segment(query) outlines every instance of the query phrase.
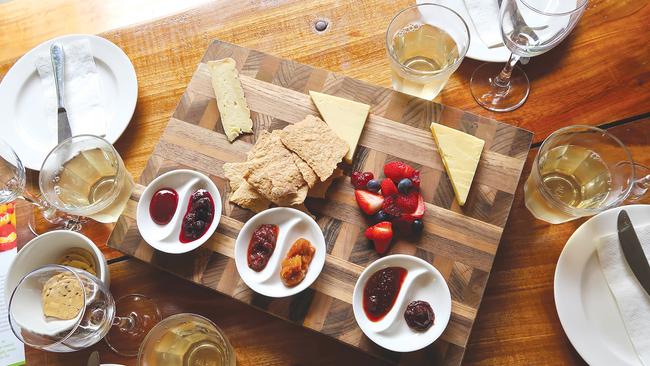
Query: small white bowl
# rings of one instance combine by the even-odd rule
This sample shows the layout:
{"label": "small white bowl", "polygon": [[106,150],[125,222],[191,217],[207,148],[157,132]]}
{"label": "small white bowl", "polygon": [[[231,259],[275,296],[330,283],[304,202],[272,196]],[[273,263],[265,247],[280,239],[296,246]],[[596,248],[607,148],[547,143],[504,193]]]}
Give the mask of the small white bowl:
{"label": "small white bowl", "polygon": [[[309,287],[319,275],[325,263],[326,251],[326,245],[322,231],[316,222],[308,215],[299,210],[283,207],[269,209],[257,214],[247,221],[238,235],[235,245],[235,261],[238,272],[243,281],[254,291],[263,295],[277,298],[290,296],[298,293]],[[280,277],[281,264],[293,243],[299,238],[303,238],[309,241],[315,249],[315,253],[306,275],[302,282],[292,288],[284,285]],[[275,249],[271,256],[267,265],[262,271],[257,272],[248,267],[247,255],[249,243],[253,233],[262,224],[272,224],[280,226]]]}
{"label": "small white bowl", "polygon": [[[220,220],[222,209],[221,195],[215,184],[204,174],[191,170],[180,169],[168,172],[158,177],[149,184],[144,191],[138,203],[136,217],[138,229],[143,239],[154,248],[160,251],[173,254],[185,253],[194,250],[206,242],[215,232]],[[214,215],[212,223],[206,232],[199,239],[186,243],[180,243],[180,235],[183,217],[185,216],[192,193],[199,189],[206,189],[212,196],[214,203]],[[160,225],[154,222],[150,216],[149,207],[152,197],[161,188],[172,188],[178,193],[178,204],[175,212],[170,222],[165,225]]]}
{"label": "small white bowl", "polygon": [[[398,254],[384,257],[372,263],[361,274],[355,285],[353,296],[353,310],[356,321],[366,336],[380,346],[395,352],[411,352],[424,348],[437,340],[448,324],[451,313],[451,296],[445,280],[438,270],[429,263],[417,257],[409,255]],[[367,281],[375,272],[388,267],[402,267],[408,271],[394,305],[384,318],[376,322],[369,320],[363,309],[363,292]],[[404,313],[408,304],[417,300],[425,301],[430,304],[434,312],[434,324],[427,330],[423,332],[413,330],[409,328],[404,318]]]}
{"label": "small white bowl", "polygon": [[80,248],[88,251],[94,257],[97,270],[97,276],[108,288],[110,285],[110,276],[108,264],[105,258],[97,246],[88,238],[80,233],[64,230],[58,230],[45,233],[31,240],[19,251],[9,268],[5,284],[5,304],[9,304],[10,297],[14,289],[22,278],[33,270],[49,264],[58,264],[57,262],[64,254],[68,250],[74,248]]}

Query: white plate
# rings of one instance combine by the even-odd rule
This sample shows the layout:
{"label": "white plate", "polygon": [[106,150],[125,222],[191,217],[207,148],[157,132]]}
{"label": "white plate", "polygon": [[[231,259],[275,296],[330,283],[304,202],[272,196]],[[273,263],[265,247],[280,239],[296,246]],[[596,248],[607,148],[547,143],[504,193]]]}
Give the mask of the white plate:
{"label": "white plate", "polygon": [[53,147],[46,143],[52,140],[48,138],[50,129],[43,128],[44,112],[41,107],[43,97],[41,82],[34,62],[40,54],[49,52],[50,44],[57,40],[63,44],[85,38],[89,40],[101,82],[105,108],[108,114],[106,139],[114,144],[129,124],[135,108],[138,92],[137,80],[134,68],[126,54],[116,45],[101,37],[90,35],[67,35],[47,41],[35,47],[19,59],[8,72],[0,84],[0,102],[2,138],[10,144],[26,167],[38,171],[47,154]]}
{"label": "white plate", "polygon": [[505,45],[492,48],[488,48],[479,37],[478,32],[475,27],[466,8],[463,0],[417,0],[416,4],[431,3],[445,6],[453,10],[461,16],[468,26],[470,33],[470,42],[466,57],[477,60],[489,62],[507,62],[510,56],[510,52]]}
{"label": "white plate", "polygon": [[[276,207],[257,214],[247,221],[240,231],[235,244],[235,259],[236,267],[241,278],[253,291],[266,296],[279,298],[294,295],[309,287],[316,279],[324,266],[326,254],[326,245],[322,231],[316,222],[308,215],[298,210],[284,207]],[[315,253],[304,280],[295,287],[286,287],[282,282],[280,276],[281,263],[285,258],[292,244],[299,238],[303,238],[309,241],[315,248]],[[257,272],[248,267],[247,255],[249,243],[253,233],[259,226],[264,224],[279,225],[279,231],[276,246],[265,268],[261,271]]]}
{"label": "white plate", "polygon": [[641,365],[626,331],[616,303],[600,267],[597,251],[598,238],[617,232],[617,216],[620,209],[625,209],[629,214],[633,222],[638,225],[650,222],[650,205],[632,205],[608,210],[593,217],[581,225],[568,240],[558,260],[554,281],[554,294],[556,306],[561,323],[571,343],[586,362],[593,366],[606,365]]}
{"label": "white plate", "polygon": [[[158,177],[147,186],[142,194],[138,203],[136,217],[138,230],[145,241],[154,248],[160,251],[173,254],[185,253],[197,248],[207,241],[214,233],[219,223],[222,211],[222,205],[220,193],[213,181],[203,174],[192,170],[179,169],[168,172]],[[214,215],[212,223],[206,232],[199,239],[186,243],[180,243],[180,236],[182,221],[187,211],[190,198],[193,192],[199,189],[206,189],[211,194],[214,204]],[[152,220],[149,213],[149,206],[153,195],[162,188],[172,188],[178,193],[178,203],[174,215],[169,223],[165,225],[159,225]]]}
{"label": "white plate", "polygon": [[[438,270],[429,263],[417,257],[409,255],[398,254],[384,257],[372,263],[361,274],[355,285],[353,296],[353,310],[356,321],[366,336],[381,347],[398,352],[409,352],[419,350],[433,343],[442,333],[448,324],[451,313],[451,295],[445,280]],[[373,274],[382,269],[395,266],[404,268],[408,271],[394,305],[385,317],[377,322],[369,321],[363,309],[363,293],[366,282]],[[429,302],[434,312],[434,324],[427,330],[423,332],[414,331],[408,327],[403,315],[408,303],[417,300]]]}

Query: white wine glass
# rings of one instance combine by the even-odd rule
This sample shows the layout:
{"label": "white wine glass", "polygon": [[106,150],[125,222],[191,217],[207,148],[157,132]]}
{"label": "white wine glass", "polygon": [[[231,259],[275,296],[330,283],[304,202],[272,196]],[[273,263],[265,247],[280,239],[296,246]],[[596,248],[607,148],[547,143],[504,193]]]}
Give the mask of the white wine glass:
{"label": "white wine glass", "polygon": [[[47,265],[31,272],[21,279],[12,293],[9,303],[8,312],[11,329],[18,339],[28,346],[52,352],[74,352],[91,346],[104,338],[111,349],[120,354],[127,356],[135,356],[143,339],[149,330],[162,319],[159,309],[154,301],[141,295],[128,295],[115,301],[107,287],[98,278],[83,270],[59,265]],[[67,282],[64,286],[72,292],[65,294],[69,297],[78,296],[80,302],[76,303],[80,308],[76,316],[66,320],[48,316],[44,310],[43,293],[44,289],[51,288],[46,285],[55,275]]]}
{"label": "white wine glass", "polygon": [[[30,229],[36,236],[50,230],[64,229],[77,231],[80,229],[78,217],[67,215],[52,206],[39,194],[32,193],[26,186],[26,171],[20,159],[10,145],[5,141],[0,139],[0,204],[8,203],[20,198],[32,204],[36,207],[35,213],[36,217],[32,216],[29,225]],[[38,221],[46,224],[44,225],[37,225]]]}
{"label": "white wine glass", "polygon": [[491,111],[500,112],[511,111],[521,106],[527,99],[530,89],[529,79],[523,70],[515,65],[520,59],[536,56],[544,53],[555,47],[570,33],[577,23],[586,7],[588,0],[501,0],[500,13],[500,22],[502,35],[505,44],[511,52],[511,57],[502,69],[498,64],[488,63],[481,65],[473,72],[470,82],[470,90],[475,100],[483,107]]}

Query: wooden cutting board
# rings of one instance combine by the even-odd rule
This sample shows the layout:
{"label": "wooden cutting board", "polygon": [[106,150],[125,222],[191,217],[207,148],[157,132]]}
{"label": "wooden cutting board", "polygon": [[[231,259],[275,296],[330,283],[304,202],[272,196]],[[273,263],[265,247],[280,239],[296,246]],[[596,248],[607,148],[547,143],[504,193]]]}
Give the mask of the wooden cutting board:
{"label": "wooden cutting board", "polygon": [[[140,237],[135,220],[137,201],[143,186],[138,186],[109,239],[110,246],[160,268],[292,322],[334,338],[377,356],[402,364],[430,364],[457,365],[461,362],[511,206],[532,137],[530,132],[499,122],[309,66],[215,40],[208,48],[170,120],[141,177],[141,184],[145,185],[164,172],[180,168],[189,168],[205,173],[216,183],[222,194],[223,214],[216,233],[200,249],[181,255],[171,255],[154,250]],[[311,288],[291,298],[275,299],[256,294],[245,285],[238,275],[233,258],[235,239],[241,227],[254,214],[228,202],[230,192],[222,167],[223,163],[242,161],[261,131],[279,129],[302,120],[307,114],[319,115],[308,94],[309,89],[369,104],[371,108],[352,167],[346,167],[346,176],[333,184],[325,200],[309,199],[305,202],[325,234],[328,255],[323,271]],[[379,257],[362,233],[370,223],[357,207],[348,175],[354,170],[382,173],[385,162],[403,160],[422,172],[421,192],[426,202],[425,229],[419,240],[397,239],[389,253],[404,253],[418,256],[432,263],[446,277],[452,296],[452,315],[448,326],[439,340],[422,351],[406,354],[393,353],[376,345],[365,336],[355,322],[351,304],[354,285],[362,270]],[[485,146],[468,200],[464,207],[457,206],[452,188],[429,129],[432,120],[485,139]],[[252,116],[255,134],[242,137],[232,143],[228,142],[223,132],[206,62],[226,57],[235,58]]]}

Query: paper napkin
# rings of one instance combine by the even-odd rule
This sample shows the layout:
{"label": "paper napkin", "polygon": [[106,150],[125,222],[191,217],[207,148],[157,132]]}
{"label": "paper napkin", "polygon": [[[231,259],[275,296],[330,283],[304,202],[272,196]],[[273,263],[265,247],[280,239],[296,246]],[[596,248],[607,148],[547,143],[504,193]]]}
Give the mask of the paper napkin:
{"label": "paper napkin", "polygon": [[[101,92],[101,80],[96,68],[90,44],[87,39],[83,39],[63,44],[65,60],[64,71],[64,101],[68,116],[72,135],[89,134],[100,136],[106,136],[107,117]],[[45,122],[50,130],[55,131],[54,138],[56,140],[57,122],[57,107],[55,83],[53,73],[53,68],[48,47],[48,50],[37,56],[36,67],[40,77],[45,103],[41,106],[44,110]]]}
{"label": "paper napkin", "polygon": [[489,48],[497,47],[503,44],[499,20],[499,6],[496,0],[464,0],[466,8],[482,42]]}
{"label": "paper napkin", "polygon": [[[598,252],[600,264],[610,289],[616,301],[627,332],[640,359],[644,365],[650,365],[650,318],[650,296],[644,290],[632,272],[625,259],[619,243],[618,233],[601,237]],[[635,227],[636,232],[648,260],[650,260],[650,225]]]}

